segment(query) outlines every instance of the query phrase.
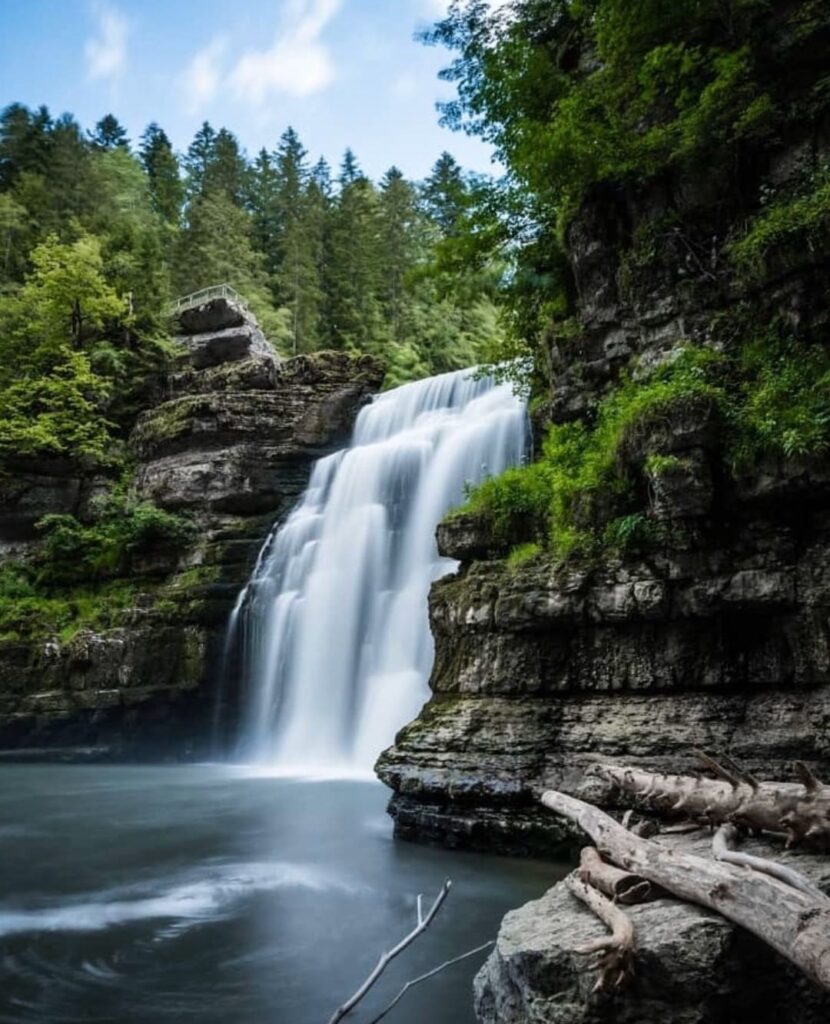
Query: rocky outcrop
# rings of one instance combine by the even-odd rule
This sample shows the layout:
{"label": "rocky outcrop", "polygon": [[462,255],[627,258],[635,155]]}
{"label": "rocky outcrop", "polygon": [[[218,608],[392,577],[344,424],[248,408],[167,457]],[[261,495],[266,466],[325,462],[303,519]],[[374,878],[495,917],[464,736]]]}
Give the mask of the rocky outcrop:
{"label": "rocky outcrop", "polygon": [[[495,948],[475,980],[476,1013],[482,1024],[735,1024],[812,1024],[825,1019],[830,1011],[830,995],[821,992],[763,943],[714,913],[670,898],[625,908],[635,927],[636,943],[634,985],[622,992],[604,995],[591,993],[596,976],[574,949],[605,933],[604,926],[573,896],[561,882],[541,898],[505,916]],[[826,890],[830,887],[830,872],[825,858],[777,852],[773,856],[792,863]],[[693,838],[666,836],[660,842],[706,856],[712,843],[708,835]],[[760,843],[753,843],[752,853],[771,855]]]}
{"label": "rocky outcrop", "polygon": [[[359,408],[380,385],[384,369],[374,360],[330,352],[279,360],[249,312],[225,298],[183,312],[162,402],[140,414],[128,442],[136,466],[133,485],[136,498],[188,516],[197,528],[194,541],[184,553],[157,546],[133,559],[134,603],[117,614],[118,626],[100,633],[84,630],[70,639],[8,640],[0,645],[0,748],[84,747],[108,756],[188,756],[203,753],[215,740],[214,725],[222,698],[225,727],[233,729],[234,694],[216,692],[223,669],[223,636],[228,614],[273,523],[288,513],[305,487],[313,460],[345,443]],[[31,463],[13,477],[0,479],[0,538],[11,552],[34,539],[34,522],[49,511],[81,513],[103,482],[84,478],[73,466],[44,467]]]}
{"label": "rocky outcrop", "polygon": [[[395,792],[391,806],[399,834],[482,847],[543,851],[560,827],[534,805],[543,788],[581,792],[583,767],[601,757],[676,768],[694,747],[730,753],[763,777],[786,777],[795,758],[809,760],[821,772],[830,768],[830,539],[824,490],[815,486],[797,502],[778,494],[776,485],[766,492],[764,508],[735,498],[734,520],[719,542],[660,548],[647,559],[623,561],[600,570],[556,570],[543,558],[512,572],[501,561],[470,561],[460,574],[435,584],[429,603],[436,644],[432,703],[379,760],[379,773]],[[439,533],[446,555],[466,558],[483,547],[466,529]],[[788,477],[795,485],[801,474],[794,467]]]}

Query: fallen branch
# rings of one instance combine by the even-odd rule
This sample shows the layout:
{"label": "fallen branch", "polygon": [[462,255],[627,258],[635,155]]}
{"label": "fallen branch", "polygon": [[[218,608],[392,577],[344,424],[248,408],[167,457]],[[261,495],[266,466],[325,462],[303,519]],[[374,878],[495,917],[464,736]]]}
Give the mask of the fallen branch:
{"label": "fallen branch", "polygon": [[772,860],[734,850],[733,846],[739,837],[738,829],[733,824],[724,824],[715,832],[712,845],[714,857],[720,861],[746,867],[772,876],[804,893],[821,904],[826,904],[830,908],[830,900],[819,888],[798,872],[793,869]]}
{"label": "fallen branch", "polygon": [[666,814],[682,814],[691,819],[709,824],[733,823],[756,831],[766,831],[787,834],[789,847],[805,840],[830,843],[830,787],[822,785],[803,765],[796,766],[803,783],[760,782],[729,760],[724,765],[703,754],[702,759],[720,778],[714,779],[656,773],[640,769],[602,764],[592,766],[591,773],[605,779],[649,809]]}
{"label": "fallen branch", "polygon": [[580,880],[593,887],[618,904],[634,904],[655,898],[653,887],[646,879],[621,869],[604,861],[594,847],[585,847],[581,852],[578,873]]}
{"label": "fallen branch", "polygon": [[375,984],[391,961],[399,955],[426,930],[438,912],[449,893],[452,884],[450,880],[446,880],[426,916],[422,914],[420,898],[417,905],[417,915],[418,921],[416,927],[409,933],[392,949],[381,955],[376,966],[357,991],[344,1003],[338,1008],[329,1020],[329,1024],[336,1024],[352,1010],[365,996]]}
{"label": "fallen branch", "polygon": [[600,975],[592,991],[596,992],[623,987],[633,976],[633,954],[635,939],[633,924],[625,912],[595,888],[584,881],[576,874],[570,874],[565,881],[571,892],[611,929],[611,935],[602,936],[574,950],[577,954],[587,956],[600,954],[597,960],[591,965],[591,969],[599,969]]}
{"label": "fallen branch", "polygon": [[682,899],[710,908],[759,937],[825,989],[830,990],[830,907],[767,875],[740,869],[736,866],[679,852],[633,834],[596,807],[556,791],[547,791],[541,799],[545,806],[579,825],[593,840],[601,854],[621,867],[638,874]]}
{"label": "fallen branch", "polygon": [[474,949],[442,963],[428,972],[407,982],[392,1001],[388,1004],[380,1014],[371,1020],[370,1024],[378,1024],[403,998],[411,988],[427,980],[446,969],[483,951],[493,945],[493,939]]}

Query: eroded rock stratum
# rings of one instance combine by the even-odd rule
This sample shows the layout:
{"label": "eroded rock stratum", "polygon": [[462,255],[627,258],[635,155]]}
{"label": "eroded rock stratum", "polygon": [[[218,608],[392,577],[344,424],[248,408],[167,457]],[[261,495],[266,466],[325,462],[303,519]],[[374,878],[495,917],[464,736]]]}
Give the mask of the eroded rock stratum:
{"label": "eroded rock stratum", "polygon": [[[0,748],[94,747],[104,755],[147,754],[180,757],[208,749],[216,721],[232,731],[236,694],[217,692],[222,666],[223,635],[229,611],[272,524],[286,515],[305,487],[313,460],[345,444],[359,408],[380,385],[384,369],[373,359],[330,352],[279,360],[250,313],[220,298],[183,314],[174,358],[157,401],[139,415],[128,442],[135,468],[131,486],[136,499],[187,516],[196,527],[193,541],[184,552],[157,547],[136,561],[131,572],[138,591],[118,628],[97,632],[84,630],[67,639],[9,640],[0,645]],[[0,548],[19,557],[36,543],[38,519],[54,511],[83,517],[91,498],[107,489],[107,480],[69,465],[20,463],[0,483]]]}

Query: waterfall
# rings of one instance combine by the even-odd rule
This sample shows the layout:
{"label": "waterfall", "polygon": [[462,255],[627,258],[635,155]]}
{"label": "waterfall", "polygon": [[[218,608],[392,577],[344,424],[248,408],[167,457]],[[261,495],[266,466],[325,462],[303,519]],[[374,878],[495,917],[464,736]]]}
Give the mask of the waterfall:
{"label": "waterfall", "polygon": [[510,386],[461,371],[411,383],[380,395],[360,412],[349,447],[316,462],[306,493],[285,523],[272,533],[261,552],[250,581],[238,599],[229,626],[229,640],[241,649],[243,696],[240,754],[246,759],[274,765],[287,772],[309,773],[368,770],[402,725],[415,717],[427,698],[433,649],[428,620],[427,596],[431,583],[457,564],[438,555],[434,536],[437,522],[464,497],[464,488],[521,461],[527,441],[526,410]]}

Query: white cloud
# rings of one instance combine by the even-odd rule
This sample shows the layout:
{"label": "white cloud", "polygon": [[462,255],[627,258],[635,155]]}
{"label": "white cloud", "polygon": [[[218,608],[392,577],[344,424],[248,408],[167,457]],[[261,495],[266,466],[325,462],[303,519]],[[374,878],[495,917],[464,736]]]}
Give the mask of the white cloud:
{"label": "white cloud", "polygon": [[128,22],[126,17],[115,8],[103,3],[97,3],[94,8],[97,34],[86,41],[85,52],[89,77],[93,79],[106,78],[115,79],[120,75],[126,65],[127,51]]}
{"label": "white cloud", "polygon": [[216,37],[206,46],[192,57],[180,77],[179,83],[183,96],[185,111],[190,114],[196,113],[213,99],[219,90],[222,80],[221,62],[226,48],[225,41],[220,37]]}
{"label": "white cloud", "polygon": [[324,90],[334,81],[336,73],[331,51],[321,38],[323,32],[342,6],[342,0],[290,0],[286,7],[279,30],[271,46],[264,50],[251,50],[242,55],[231,72],[228,81],[238,98],[261,105],[271,93],[281,93],[302,98]]}

